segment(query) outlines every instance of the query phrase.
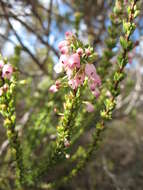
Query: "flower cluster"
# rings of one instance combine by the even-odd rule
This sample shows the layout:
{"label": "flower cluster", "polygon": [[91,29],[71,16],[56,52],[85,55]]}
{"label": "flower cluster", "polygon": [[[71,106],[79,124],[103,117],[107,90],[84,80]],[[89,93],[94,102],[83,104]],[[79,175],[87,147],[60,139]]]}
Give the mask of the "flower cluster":
{"label": "flower cluster", "polygon": [[11,78],[13,72],[13,68],[11,64],[7,63],[5,64],[3,60],[0,60],[0,75],[3,82],[1,83],[3,83],[1,87],[0,88],[0,95],[1,97],[3,93],[7,91],[8,87],[8,83],[5,83],[4,85],[4,80],[8,80],[8,82]]}
{"label": "flower cluster", "polygon": [[[55,66],[55,70],[58,74],[59,73],[64,70],[66,74],[68,81],[68,85],[74,90],[83,85],[87,78],[88,82],[88,85],[93,95],[97,97],[99,93],[98,87],[100,86],[101,82],[100,78],[96,71],[96,69],[93,63],[97,57],[96,53],[94,52],[93,48],[88,45],[84,46],[77,38],[74,34],[70,32],[66,32],[65,36],[65,40],[61,41],[58,46],[59,49],[61,54],[59,61],[59,63]],[[58,86],[55,84],[50,87],[50,91],[55,92],[57,92],[59,88],[59,84]]]}

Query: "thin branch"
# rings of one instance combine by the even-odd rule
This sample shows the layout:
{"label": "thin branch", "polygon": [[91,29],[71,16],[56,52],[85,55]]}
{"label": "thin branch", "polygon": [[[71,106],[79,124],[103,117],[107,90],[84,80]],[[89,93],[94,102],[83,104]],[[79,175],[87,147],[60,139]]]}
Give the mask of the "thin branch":
{"label": "thin branch", "polygon": [[[27,48],[23,43],[20,37],[16,31],[13,27],[9,19],[10,18],[6,16],[7,21],[10,27],[14,33],[17,39],[25,52],[26,52],[30,55],[33,60],[44,73],[47,74],[47,71],[46,73],[44,66],[43,68],[43,64],[42,66],[39,61],[35,56],[30,50],[30,49]],[[5,7],[3,3],[1,2],[2,7],[5,14],[7,15],[7,12]]]}

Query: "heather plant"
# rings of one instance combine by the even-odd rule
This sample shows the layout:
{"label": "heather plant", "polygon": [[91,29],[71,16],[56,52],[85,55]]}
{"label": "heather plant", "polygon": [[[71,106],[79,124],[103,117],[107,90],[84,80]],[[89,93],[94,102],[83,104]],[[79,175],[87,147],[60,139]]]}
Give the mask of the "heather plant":
{"label": "heather plant", "polygon": [[[117,97],[121,92],[120,85],[126,75],[124,70],[128,62],[129,52],[139,44],[132,41],[131,36],[136,28],[136,18],[139,14],[139,9],[140,1],[134,0],[125,1],[121,0],[116,0],[114,7],[110,15],[110,26],[107,27],[108,37],[104,40],[105,44],[105,48],[100,57],[94,46],[90,44],[84,44],[79,38],[79,34],[80,20],[82,16],[80,13],[76,14],[74,24],[75,28],[75,32],[65,32],[65,39],[59,43],[58,47],[60,54],[59,60],[54,67],[54,73],[50,63],[48,67],[49,74],[47,76],[46,84],[41,84],[41,86],[37,86],[37,92],[30,97],[30,100],[27,100],[27,109],[34,106],[35,110],[28,110],[26,117],[28,117],[26,124],[16,123],[16,110],[18,106],[16,100],[21,98],[17,92],[21,90],[25,97],[30,95],[28,85],[32,82],[21,77],[18,63],[20,62],[21,50],[21,46],[16,46],[14,56],[10,60],[0,57],[0,112],[3,118],[3,122],[9,145],[4,161],[12,163],[7,175],[0,176],[0,188],[5,190],[11,189],[58,189],[61,185],[66,184],[80,173],[88,163],[95,152],[99,149],[102,142],[102,134],[107,127],[106,123],[112,120],[113,111],[116,107]],[[89,142],[84,146],[79,142],[80,137],[89,132],[92,128],[92,136]],[[63,164],[66,169],[65,175],[61,176],[58,172]],[[30,112],[34,113],[28,118]],[[13,176],[9,178],[9,172]],[[118,47],[118,51],[114,50]]]}

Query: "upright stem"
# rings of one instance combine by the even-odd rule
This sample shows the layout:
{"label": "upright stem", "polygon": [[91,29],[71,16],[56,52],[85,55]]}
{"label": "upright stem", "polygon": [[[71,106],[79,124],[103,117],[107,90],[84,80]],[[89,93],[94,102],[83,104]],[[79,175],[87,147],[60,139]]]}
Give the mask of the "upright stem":
{"label": "upright stem", "polygon": [[122,41],[120,40],[122,51],[120,55],[119,56],[117,65],[118,65],[117,71],[114,72],[113,76],[113,80],[110,87],[111,93],[111,97],[106,99],[105,102],[105,107],[101,112],[101,117],[100,121],[96,124],[96,128],[94,133],[93,136],[92,142],[90,143],[85,156],[79,162],[76,166],[77,167],[73,168],[69,174],[70,175],[68,175],[64,177],[60,180],[54,183],[51,183],[46,186],[48,190],[49,189],[53,189],[59,186],[64,183],[65,183],[69,181],[81,171],[85,166],[87,162],[90,158],[94,151],[96,151],[99,147],[101,140],[101,135],[105,129],[104,123],[106,122],[104,121],[111,119],[113,109],[114,109],[116,104],[115,100],[117,95],[118,95],[118,90],[120,82],[121,81],[122,81],[124,77],[123,78],[124,69],[128,61],[127,60],[127,54],[132,48],[130,38],[131,35],[135,29],[133,21],[136,16],[136,4],[138,0],[133,0],[131,1],[131,5],[129,8],[128,18],[126,22],[130,24],[126,30],[124,30],[124,35]]}

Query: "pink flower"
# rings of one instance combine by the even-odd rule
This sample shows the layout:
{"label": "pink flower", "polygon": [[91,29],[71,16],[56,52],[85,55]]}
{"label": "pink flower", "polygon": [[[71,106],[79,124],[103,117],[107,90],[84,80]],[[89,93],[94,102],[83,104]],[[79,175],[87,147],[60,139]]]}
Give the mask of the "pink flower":
{"label": "pink flower", "polygon": [[5,78],[10,79],[12,75],[13,71],[13,67],[9,64],[5,64],[3,67],[2,72],[2,77]]}
{"label": "pink flower", "polygon": [[94,91],[97,86],[97,83],[95,81],[89,80],[88,79],[88,84],[91,91]]}
{"label": "pink flower", "polygon": [[96,72],[96,69],[94,65],[92,64],[86,64],[85,69],[85,74],[88,76],[89,80],[89,85],[91,90],[94,90],[97,84],[99,87],[101,84],[101,80],[99,76]]}
{"label": "pink flower", "polygon": [[4,84],[3,89],[4,92],[8,92],[7,91],[9,87],[9,85],[8,84]]}
{"label": "pink flower", "polygon": [[93,95],[97,98],[98,98],[100,94],[98,89],[97,88],[98,84],[99,86],[99,81],[97,80],[98,81],[94,80],[95,81],[89,80],[88,83],[89,87],[92,92]]}
{"label": "pink flower", "polygon": [[75,81],[76,79],[77,86],[82,85],[85,79],[85,74],[83,73],[79,73],[81,74],[77,74],[75,77]]}
{"label": "pink flower", "polygon": [[54,85],[52,85],[49,89],[50,92],[54,93],[58,91],[60,87],[60,83],[61,85],[60,81],[56,81]]}
{"label": "pink flower", "polygon": [[82,85],[85,79],[85,74],[83,73],[78,74],[78,72],[75,77],[69,80],[69,82],[68,82],[72,89],[76,89],[81,85]]}
{"label": "pink flower", "polygon": [[88,77],[92,79],[96,78],[97,75],[95,66],[92,64],[86,64],[85,69],[85,73]]}
{"label": "pink flower", "polygon": [[96,74],[96,78],[95,76],[94,80],[99,87],[101,84],[101,80],[98,74]]}
{"label": "pink flower", "polygon": [[65,147],[69,147],[70,146],[70,142],[66,139],[64,142]]}
{"label": "pink flower", "polygon": [[70,79],[68,82],[68,83],[71,87],[73,89],[77,89],[78,85],[77,81],[74,79]]}
{"label": "pink flower", "polygon": [[85,52],[88,57],[91,53],[91,52],[88,48],[84,50],[86,51]]}
{"label": "pink flower", "polygon": [[89,102],[85,102],[86,106],[87,113],[88,112],[94,112],[94,105]]}
{"label": "pink flower", "polygon": [[61,83],[59,80],[58,80],[56,80],[55,84],[59,90]]}
{"label": "pink flower", "polygon": [[100,93],[98,89],[94,89],[96,90],[92,91],[92,93],[97,99],[100,95]]}
{"label": "pink flower", "polygon": [[94,75],[90,77],[89,76],[89,80],[90,82],[88,83],[94,83],[95,85],[96,86],[100,86],[101,84],[101,80],[98,74],[96,74]]}
{"label": "pink flower", "polygon": [[0,69],[2,69],[4,65],[4,64],[3,60],[0,60]]}
{"label": "pink flower", "polygon": [[60,62],[58,63],[54,66],[54,70],[57,74],[62,72],[63,70],[63,64]]}
{"label": "pink flower", "polygon": [[79,56],[81,56],[83,53],[83,49],[82,48],[78,48],[76,51]]}
{"label": "pink flower", "polygon": [[65,68],[66,72],[66,73],[69,79],[71,78],[73,74],[73,70],[71,68],[67,67]]}
{"label": "pink flower", "polygon": [[73,33],[69,31],[68,30],[65,34],[66,38],[72,37],[73,35]]}
{"label": "pink flower", "polygon": [[78,54],[76,53],[75,53],[71,55],[69,59],[69,67],[72,68],[77,67],[75,68],[80,68],[80,58]]}
{"label": "pink flower", "polygon": [[60,49],[61,54],[68,54],[69,52],[69,50],[68,46],[65,46]]}
{"label": "pink flower", "polygon": [[58,45],[58,47],[61,51],[62,48],[69,45],[69,42],[66,40],[61,41]]}
{"label": "pink flower", "polygon": [[64,54],[60,56],[60,64],[61,62],[64,66],[64,67],[68,65],[69,60],[69,56],[65,54]]}

